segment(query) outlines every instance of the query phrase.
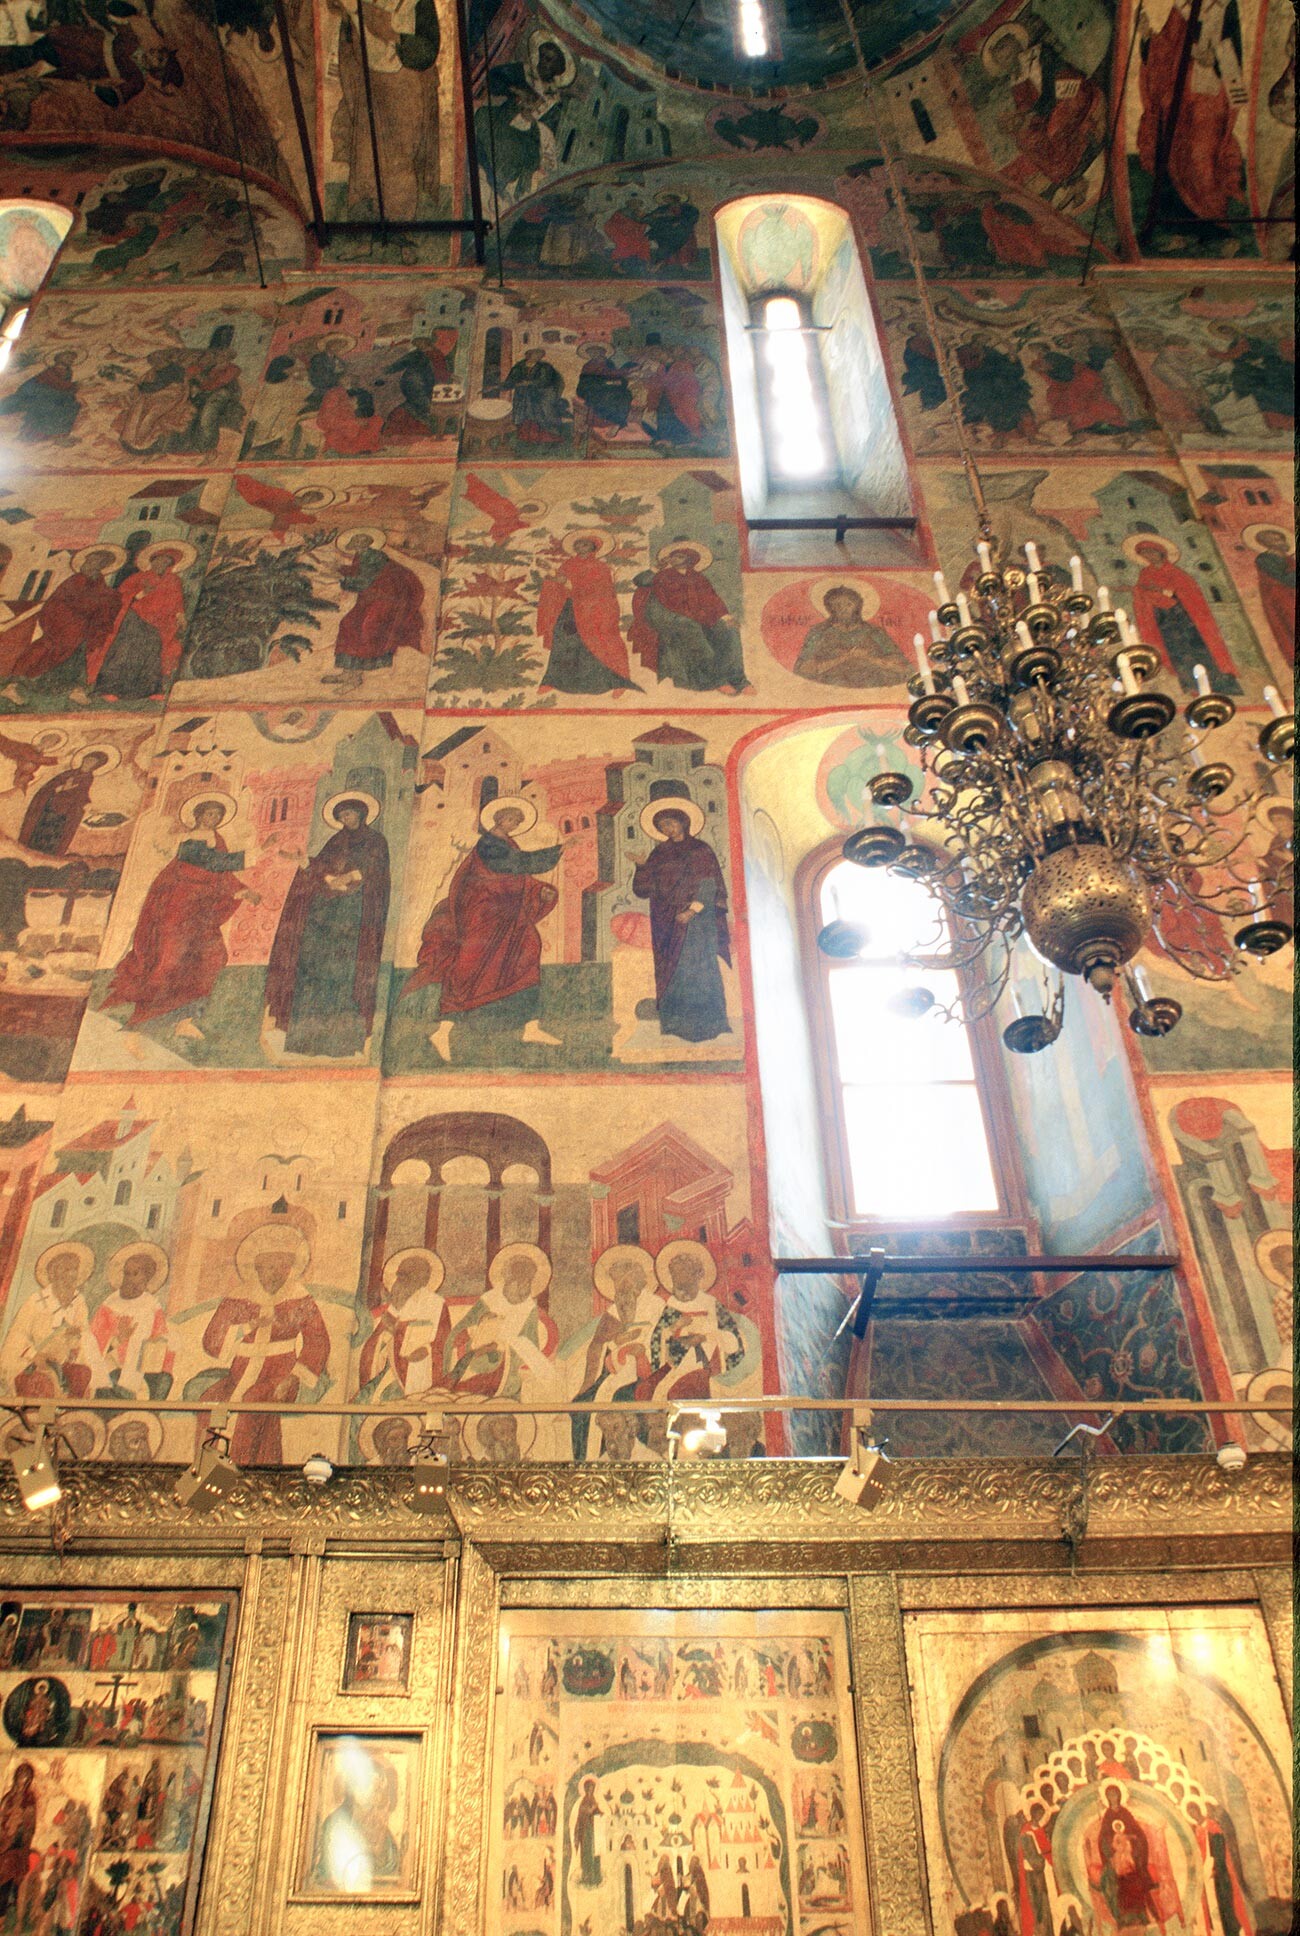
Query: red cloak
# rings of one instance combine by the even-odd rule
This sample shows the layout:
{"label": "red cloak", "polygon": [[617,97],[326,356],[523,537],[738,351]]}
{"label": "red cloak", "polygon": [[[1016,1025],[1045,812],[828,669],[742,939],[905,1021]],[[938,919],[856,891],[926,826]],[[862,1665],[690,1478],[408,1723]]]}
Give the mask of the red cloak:
{"label": "red cloak", "polygon": [[115,621],[102,639],[87,654],[87,683],[93,685],[127,612],[132,612],[145,624],[157,631],[161,644],[161,665],[164,684],[168,683],[179,667],[181,656],[180,626],[184,615],[184,591],[179,579],[170,569],[159,574],[150,568],[134,572],[116,593],[120,607]]}
{"label": "red cloak", "polygon": [[[229,958],[220,929],[240,905],[239,880],[233,873],[215,872],[178,856],[164,866],[147,892],[138,917],[131,948],[118,965],[105,998],[105,1005],[133,1004],[127,1027],[135,1028],[145,1021],[208,997]],[[229,851],[219,835],[214,837],[213,850],[222,853]]]}
{"label": "red cloak", "polygon": [[[1212,93],[1198,92],[1191,73],[1181,95],[1168,158],[1169,179],[1186,208],[1203,220],[1222,221],[1243,192],[1244,174],[1242,154],[1233,131],[1235,112],[1221,80]],[[1153,176],[1164,119],[1178,92],[1176,82],[1188,21],[1176,5],[1171,7],[1161,29],[1150,38],[1140,72],[1141,117],[1138,132],[1138,159],[1143,169]]]}
{"label": "red cloak", "polygon": [[[315,1299],[305,1294],[277,1297],[271,1313],[266,1344],[283,1346],[282,1350],[267,1352],[260,1371],[240,1396],[252,1402],[295,1403],[299,1392],[299,1369],[318,1380],[327,1367],[330,1354],[330,1337]],[[251,1361],[249,1353],[239,1349],[249,1334],[267,1322],[266,1305],[255,1298],[235,1295],[222,1298],[205,1329],[201,1348],[211,1358],[220,1360],[226,1353],[228,1333],[237,1328],[240,1332],[229,1367],[204,1393],[205,1400],[217,1402],[230,1397],[238,1390]],[[282,1447],[279,1420],[274,1414],[243,1414],[236,1420],[230,1449],[236,1463],[282,1463]]]}
{"label": "red cloak", "polygon": [[695,621],[702,628],[708,628],[726,617],[727,607],[704,575],[693,567],[683,570],[665,567],[658,570],[649,584],[639,587],[634,594],[632,622],[629,635],[634,648],[647,669],[658,675],[659,637],[645,613],[652,601],[668,611]]}
{"label": "red cloak", "polygon": [[1283,657],[1288,664],[1293,663],[1296,628],[1296,590],[1294,554],[1286,561],[1277,554],[1260,552],[1256,559],[1259,595],[1265,619]]}
{"label": "red cloak", "polygon": [[566,604],[571,604],[575,626],[585,649],[619,679],[627,680],[629,671],[627,654],[621,632],[621,616],[612,571],[599,557],[575,556],[564,559],[556,569],[556,575],[543,581],[537,609],[537,630],[549,655],[553,648],[553,635],[556,624]]}
{"label": "red cloak", "polygon": [[[481,856],[482,841],[459,865],[446,898],[435,906],[423,930],[417,964],[407,984],[407,991],[434,983],[441,983],[440,1014],[444,1017],[482,1007],[539,984],[542,943],[536,925],[558,903],[556,888],[530,874],[498,872]],[[519,851],[506,836],[494,835],[491,841]]]}
{"label": "red cloak", "polygon": [[354,605],[339,624],[334,651],[338,657],[358,661],[390,660],[400,647],[420,651],[423,587],[415,572],[387,557],[378,572],[357,594]]}
{"label": "red cloak", "polygon": [[98,577],[90,577],[74,572],[56,586],[41,606],[0,634],[0,678],[37,678],[58,668],[83,648],[99,665],[120,611],[120,594]]}
{"label": "red cloak", "polygon": [[1133,619],[1138,632],[1150,643],[1159,648],[1161,635],[1156,613],[1181,607],[1203,642],[1208,656],[1216,667],[1231,678],[1236,678],[1236,672],[1220,634],[1210,606],[1199,586],[1190,576],[1167,559],[1156,565],[1143,563],[1132,592]]}

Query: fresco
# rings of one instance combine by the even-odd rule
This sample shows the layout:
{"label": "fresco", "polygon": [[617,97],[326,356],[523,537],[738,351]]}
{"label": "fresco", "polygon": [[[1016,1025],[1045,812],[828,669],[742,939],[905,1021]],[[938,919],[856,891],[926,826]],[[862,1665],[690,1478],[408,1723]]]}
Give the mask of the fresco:
{"label": "fresco", "polygon": [[1289,1743],[1272,1656],[1259,1612],[1249,1607],[1124,1608],[912,1612],[904,1616],[926,1863],[935,1928],[990,1932],[1000,1924],[1031,1936],[1062,1927],[1109,1933],[1152,1925],[1248,1929],[1291,1895]]}
{"label": "fresco", "polygon": [[[1088,248],[1086,231],[1003,178],[929,155],[900,158],[900,174],[922,263],[928,269],[952,276],[1076,276]],[[877,280],[911,280],[912,274],[902,225],[892,208],[882,160],[869,158],[853,162],[834,184],[835,199],[852,213]]]}
{"label": "fresco", "polygon": [[459,726],[437,717],[427,721],[385,1052],[389,1074],[459,1066],[546,1070],[692,1066],[739,1068],[743,1042],[743,1005],[729,925],[730,838],[725,771],[727,743],[677,725],[547,718],[523,733],[518,722],[484,720]]}
{"label": "fresco", "polygon": [[1250,1402],[1275,1402],[1286,1408],[1282,1416],[1242,1418],[1249,1443],[1262,1449],[1282,1449],[1290,1445],[1294,1277],[1292,1099],[1288,1080],[1258,1080],[1206,1087],[1162,1086],[1157,1091],[1161,1136],[1191,1229],[1216,1328],[1237,1391]]}
{"label": "fresco", "polygon": [[[122,1413],[84,1415],[99,1427],[87,1455],[117,1457],[127,1421],[148,1443],[132,1456],[188,1461],[198,1441],[195,1416],[153,1417],[130,1409],[133,1400],[172,1398],[221,1404],[238,1400],[321,1400],[347,1385],[375,1108],[375,1082],[334,1083],[304,1076],[292,1083],[208,1077],[204,1110],[196,1110],[192,1086],[165,1077],[70,1083],[59,1103],[46,1166],[32,1203],[0,1322],[0,1383],[22,1401],[49,1399],[74,1408],[77,1398],[122,1396]],[[336,1450],[338,1426],[266,1413],[237,1419],[231,1448],[237,1463],[300,1463],[315,1449]]]}
{"label": "fresco", "polygon": [[927,615],[933,598],[933,583],[920,575],[822,571],[817,573],[747,575],[746,643],[755,642],[749,658],[765,700],[799,706],[888,691],[902,699],[902,689],[916,670],[911,641],[918,630],[929,636]]}
{"label": "fresco", "polygon": [[[943,1398],[958,1390],[971,1399],[1044,1401],[1053,1395],[1051,1386],[1034,1357],[1033,1340],[1014,1319],[959,1315],[957,1298],[952,1296],[953,1276],[945,1276],[950,1298],[940,1320],[935,1313],[916,1319],[890,1316],[879,1305],[870,1325],[867,1347],[857,1358],[847,1390],[865,1395],[875,1391],[897,1398]],[[1070,1426],[1065,1414],[950,1414],[919,1412],[890,1412],[885,1426],[890,1457],[1049,1457]],[[989,1279],[966,1279],[972,1301],[988,1295]]]}
{"label": "fresco", "polygon": [[4,443],[11,450],[70,471],[117,467],[147,460],[182,460],[187,468],[205,471],[228,465],[236,453],[261,372],[271,320],[268,300],[220,303],[196,297],[181,302],[129,297],[53,295],[43,298],[0,382],[0,415]]}
{"label": "fresco", "polygon": [[19,1080],[60,1083],[66,1073],[147,777],[155,722],[129,717],[98,722],[82,718],[51,719],[0,729],[0,1071]]}
{"label": "fresco", "polygon": [[1294,436],[1294,316],[1289,294],[1245,277],[1224,286],[1188,285],[1182,281],[1132,287],[1127,283],[1108,285],[1107,298],[1169,436],[1183,449],[1211,451],[1231,447],[1243,452],[1290,449]]}
{"label": "fresco", "polygon": [[60,712],[78,708],[154,710],[168,691],[182,659],[184,619],[193,605],[227,490],[227,477],[117,471],[69,481],[37,469],[34,477],[0,489],[0,714]]}
{"label": "fresco", "polygon": [[[239,179],[160,159],[146,159],[105,172],[88,150],[84,164],[54,168],[47,160],[40,171],[51,175],[61,197],[71,193],[79,199],[78,213],[51,279],[52,288],[148,281],[176,282],[193,277],[207,281],[256,282],[258,257],[252,246],[247,208]],[[277,269],[303,267],[305,247],[301,222],[264,189],[252,186],[250,198],[263,268],[271,276]],[[33,161],[24,155],[24,173],[30,173]]]}
{"label": "fresco", "polygon": [[729,443],[717,313],[712,303],[696,290],[668,285],[635,294],[615,288],[582,301],[557,303],[549,290],[500,295],[489,290],[481,297],[462,452],[467,456],[528,462],[543,456],[589,460],[654,454],[668,456],[726,456]]}
{"label": "fresco", "polygon": [[466,294],[456,285],[386,283],[372,292],[354,284],[310,287],[286,299],[279,308],[256,403],[244,427],[240,452],[245,458],[348,460],[376,457],[454,458],[461,394],[459,335]]}
{"label": "fresco", "polygon": [[423,704],[435,634],[440,576],[453,472],[409,464],[369,466],[346,477],[317,468],[239,469],[233,478],[219,533],[187,633],[176,703],[370,700],[398,705]]}
{"label": "fresco", "polygon": [[0,1818],[5,1824],[5,1850],[0,1872],[0,1913],[12,1927],[44,1932],[134,1929],[179,1932],[193,1925],[233,1641],[235,1595],[215,1593],[194,1601],[156,1592],[59,1594],[58,1598],[14,1591],[0,1602],[0,1693],[5,1731],[0,1738]]}
{"label": "fresco", "polygon": [[515,1613],[502,1619],[502,1685],[493,1776],[487,1888],[502,1935],[575,1936],[582,1929],[727,1930],[737,1936],[847,1936],[868,1918],[845,1641],[841,1619],[835,1615],[602,1613]]}
{"label": "fresco", "polygon": [[32,297],[46,277],[73,220],[67,211],[49,203],[41,204],[21,200],[12,202],[0,201],[0,294],[6,304]]}
{"label": "fresco", "polygon": [[[439,1394],[545,1403],[751,1397],[761,1392],[771,1342],[769,1272],[750,1206],[745,1098],[739,1085],[710,1085],[706,1120],[701,1120],[698,1089],[679,1083],[601,1088],[590,1079],[581,1085],[387,1084],[383,1093],[354,1381],[361,1398]],[[460,1456],[490,1460],[663,1457],[663,1411],[612,1425],[585,1418],[496,1416],[462,1420]],[[411,1427],[370,1421],[353,1425],[353,1457],[400,1463]],[[747,1456],[762,1425],[756,1414],[734,1455]]]}
{"label": "fresco", "polygon": [[154,751],[145,809],[136,823],[123,883],[104,942],[91,1013],[85,1019],[76,1059],[77,1069],[352,1066],[379,1060],[388,966],[414,784],[418,720],[389,713],[342,713],[292,709],[279,713],[196,715],[168,720]]}
{"label": "fresco", "polygon": [[733,481],[718,470],[673,470],[665,466],[460,471],[449,536],[447,574],[429,699],[436,705],[599,702],[617,701],[684,708],[749,690],[739,629],[740,579]]}
{"label": "fresco", "polygon": [[[314,16],[317,32],[323,39],[320,114],[326,134],[323,144],[324,199],[328,218],[343,221],[411,221],[454,214],[453,191],[458,142],[454,28],[444,34],[445,11],[433,0],[416,0],[414,5],[393,4],[393,0],[371,0],[364,57],[356,18],[342,8]],[[380,155],[378,182],[372,144],[371,113]]]}
{"label": "fresco", "polygon": [[1290,468],[1275,460],[1204,462],[1195,467],[1202,488],[1197,493],[1197,511],[1216,535],[1219,550],[1265,650],[1279,675],[1288,681],[1293,675],[1296,628],[1295,595],[1296,590],[1295,519]]}
{"label": "fresco", "polygon": [[[1073,451],[1166,449],[1153,415],[1136,388],[1116,331],[1097,299],[1083,292],[1067,296],[1030,285],[1000,284],[933,292],[944,341],[957,370],[963,416],[974,445],[990,450],[1042,448]],[[881,292],[881,316],[886,342],[893,347],[894,367],[912,445],[919,456],[956,449],[956,434],[936,355],[914,294],[891,290]]]}
{"label": "fresco", "polygon": [[548,190],[525,204],[503,224],[503,261],[512,275],[529,278],[627,278],[654,281],[710,280],[711,268],[706,219],[702,213],[714,197],[705,177],[676,170],[662,182],[649,170]]}

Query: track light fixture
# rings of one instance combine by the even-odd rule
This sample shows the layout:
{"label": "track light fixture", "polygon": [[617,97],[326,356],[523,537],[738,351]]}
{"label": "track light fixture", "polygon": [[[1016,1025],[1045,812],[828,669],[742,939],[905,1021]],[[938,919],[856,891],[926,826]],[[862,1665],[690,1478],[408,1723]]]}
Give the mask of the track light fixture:
{"label": "track light fixture", "polygon": [[29,1512],[39,1512],[56,1504],[62,1496],[54,1454],[48,1438],[55,1436],[53,1406],[43,1406],[39,1412],[31,1441],[17,1446],[10,1457],[23,1502]]}
{"label": "track light fixture", "polygon": [[836,1496],[848,1503],[866,1510],[872,1510],[884,1495],[885,1485],[884,1466],[890,1463],[882,1447],[869,1440],[868,1436],[871,1420],[870,1410],[855,1410],[851,1434],[851,1452],[836,1481],[834,1489]]}
{"label": "track light fixture", "polygon": [[241,1477],[239,1470],[229,1457],[230,1439],[225,1429],[229,1415],[222,1410],[215,1413],[203,1444],[192,1465],[178,1479],[175,1489],[175,1498],[179,1504],[197,1513],[209,1512],[235,1489]]}
{"label": "track light fixture", "polygon": [[444,1512],[450,1467],[447,1449],[447,1435],[444,1414],[431,1412],[425,1416],[423,1428],[413,1444],[411,1451],[414,1485],[409,1503],[414,1511],[428,1515]]}
{"label": "track light fixture", "polygon": [[669,1421],[668,1438],[678,1444],[679,1454],[691,1458],[720,1455],[727,1450],[727,1435],[720,1410],[712,1407],[675,1413]]}

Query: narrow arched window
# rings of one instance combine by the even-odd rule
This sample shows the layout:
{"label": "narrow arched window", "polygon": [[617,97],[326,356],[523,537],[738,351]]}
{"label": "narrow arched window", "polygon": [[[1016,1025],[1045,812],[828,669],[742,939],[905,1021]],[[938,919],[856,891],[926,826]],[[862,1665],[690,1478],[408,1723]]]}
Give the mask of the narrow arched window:
{"label": "narrow arched window", "polygon": [[967,1017],[967,992],[952,961],[950,939],[940,908],[923,885],[882,869],[865,869],[841,858],[838,842],[811,857],[803,870],[812,1018],[828,1126],[829,1177],[835,1214],[850,1224],[990,1220],[1017,1212],[1022,1194],[1008,1150],[993,1126],[1006,1115],[1000,1065]]}
{"label": "narrow arched window", "polygon": [[815,329],[806,300],[785,292],[756,299],[750,309],[758,339],[757,356],[760,401],[768,475],[773,488],[804,488],[832,477],[836,471],[834,438],[829,417],[825,380],[815,348]]}

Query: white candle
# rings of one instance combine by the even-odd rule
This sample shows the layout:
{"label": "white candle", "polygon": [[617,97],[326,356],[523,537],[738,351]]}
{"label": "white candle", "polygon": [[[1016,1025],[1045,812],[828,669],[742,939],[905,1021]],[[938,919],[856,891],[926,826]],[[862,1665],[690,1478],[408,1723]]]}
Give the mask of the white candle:
{"label": "white candle", "polygon": [[1029,596],[1031,603],[1036,604],[1040,602],[1041,597],[1039,576],[1036,571],[1031,571],[1027,576],[1027,584]]}
{"label": "white candle", "polygon": [[1124,693],[1128,695],[1136,694],[1139,689],[1139,684],[1131,668],[1127,652],[1122,652],[1117,655],[1117,664]]}
{"label": "white candle", "polygon": [[971,622],[970,606],[965,594],[959,591],[955,601],[957,606],[960,622],[964,626],[968,626]]}
{"label": "white candle", "polygon": [[1016,634],[1024,646],[1030,647],[1034,643],[1033,638],[1026,621],[1022,619],[1018,619],[1015,626]]}
{"label": "white candle", "polygon": [[1193,668],[1193,676],[1196,692],[1200,695],[1208,695],[1211,691],[1210,679],[1204,665],[1197,664]]}
{"label": "white candle", "polygon": [[1110,597],[1108,587],[1100,585],[1097,592],[1097,605],[1100,612],[1110,612]]}
{"label": "white candle", "polygon": [[937,643],[942,642],[943,634],[936,610],[931,609],[928,613],[928,621],[930,630],[931,640]]}
{"label": "white candle", "polygon": [[1270,685],[1263,688],[1263,698],[1268,705],[1271,713],[1274,718],[1286,717],[1287,709],[1276,688]]}
{"label": "white candle", "polygon": [[1024,547],[1025,554],[1030,570],[1038,573],[1041,569],[1039,554],[1036,545],[1032,542],[1027,542]]}
{"label": "white candle", "polygon": [[1266,904],[1259,882],[1253,882],[1247,885],[1252,910],[1256,912],[1264,912]]}
{"label": "white candle", "polygon": [[952,690],[959,706],[966,706],[969,702],[969,693],[965,680],[959,675],[954,675],[952,682]]}
{"label": "white candle", "polygon": [[1150,989],[1144,969],[1136,964],[1132,970],[1133,980],[1142,1003],[1148,1002],[1150,998]]}
{"label": "white candle", "polygon": [[1071,573],[1072,587],[1075,592],[1083,592],[1083,570],[1081,557],[1077,554],[1071,556],[1069,561]]}
{"label": "white candle", "polygon": [[935,688],[933,676],[930,666],[924,636],[919,632],[914,635],[913,641],[918,670],[927,695],[933,695]]}
{"label": "white candle", "polygon": [[941,570],[936,570],[933,575],[933,579],[940,604],[946,604],[950,602],[949,592],[945,576]]}
{"label": "white candle", "polygon": [[1126,610],[1122,608],[1117,608],[1114,615],[1118,625],[1122,641],[1127,646],[1138,642],[1130,624]]}
{"label": "white candle", "polygon": [[992,561],[990,545],[985,541],[977,541],[976,548],[982,571],[987,574],[992,573]]}

